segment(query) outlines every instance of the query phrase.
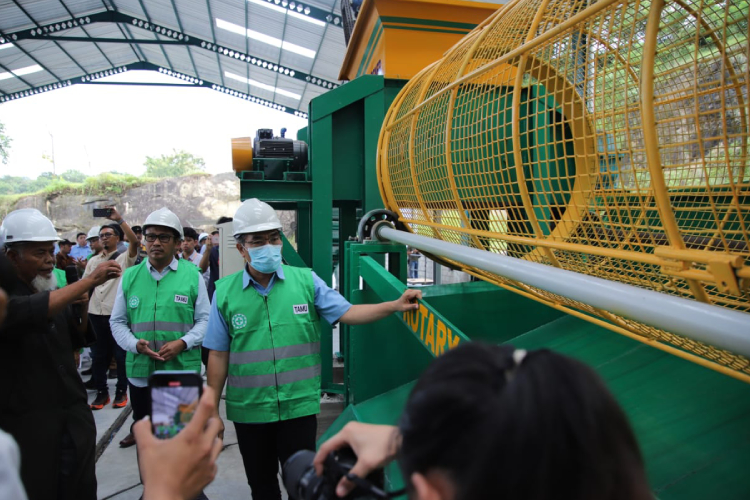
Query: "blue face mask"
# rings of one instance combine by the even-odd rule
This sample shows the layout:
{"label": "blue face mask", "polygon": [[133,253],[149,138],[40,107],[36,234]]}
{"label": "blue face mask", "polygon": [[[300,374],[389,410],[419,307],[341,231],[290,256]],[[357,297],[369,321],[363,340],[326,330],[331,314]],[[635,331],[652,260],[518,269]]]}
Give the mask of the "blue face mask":
{"label": "blue face mask", "polygon": [[251,259],[250,265],[259,272],[266,274],[270,274],[276,271],[281,266],[281,253],[282,245],[277,245],[267,244],[259,248],[247,249]]}

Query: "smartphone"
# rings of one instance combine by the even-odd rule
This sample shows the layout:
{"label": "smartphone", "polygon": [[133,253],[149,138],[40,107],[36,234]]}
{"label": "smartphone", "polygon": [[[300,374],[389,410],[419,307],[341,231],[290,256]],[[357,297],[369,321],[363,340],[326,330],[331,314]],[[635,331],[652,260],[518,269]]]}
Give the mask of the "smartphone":
{"label": "smartphone", "polygon": [[106,217],[110,216],[112,212],[112,208],[94,208],[93,211],[93,217]]}
{"label": "smartphone", "polygon": [[191,371],[154,371],[149,378],[149,389],[151,400],[151,421],[154,434],[157,438],[166,439],[174,437],[189,423],[197,408],[202,392],[203,382],[202,378],[198,373]]}

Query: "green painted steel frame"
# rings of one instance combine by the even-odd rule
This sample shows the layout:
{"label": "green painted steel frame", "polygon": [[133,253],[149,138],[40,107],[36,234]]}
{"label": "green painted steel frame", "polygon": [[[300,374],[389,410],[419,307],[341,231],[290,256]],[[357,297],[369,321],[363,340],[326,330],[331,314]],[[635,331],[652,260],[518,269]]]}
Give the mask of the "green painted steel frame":
{"label": "green painted steel frame", "polygon": [[[490,284],[478,282],[424,288],[423,302],[441,313],[475,340],[511,344],[522,349],[551,349],[586,363],[599,373],[628,416],[640,443],[654,497],[665,500],[717,498],[743,500],[750,496],[750,478],[744,473],[750,461],[750,386],[536,302]],[[384,424],[396,423],[417,377],[433,358],[434,352],[426,348],[423,339],[396,314],[377,323],[351,327],[345,369],[348,406],[321,439],[322,443],[351,420]],[[395,298],[405,287],[404,248],[394,244],[363,244],[347,242],[349,269],[344,293],[354,303],[369,303]],[[401,489],[403,482],[396,463],[386,468],[386,485],[389,490]],[[377,264],[373,258],[379,254],[388,254],[388,269]],[[365,284],[360,290],[360,276]]]}
{"label": "green painted steel frame", "polygon": [[[346,268],[344,245],[348,238],[356,235],[356,212],[358,208],[365,212],[383,207],[376,181],[377,140],[388,108],[405,82],[398,80],[387,80],[379,75],[355,80],[312,100],[310,104],[308,133],[312,189],[310,247],[312,267],[319,276],[330,285],[333,272],[333,252],[331,244],[333,229],[334,207],[339,208],[339,270]],[[321,345],[323,356],[322,380],[324,390],[332,392],[345,390],[341,385],[335,386],[332,381],[332,330],[325,324]],[[341,344],[344,349],[347,326],[343,324],[340,329]]]}

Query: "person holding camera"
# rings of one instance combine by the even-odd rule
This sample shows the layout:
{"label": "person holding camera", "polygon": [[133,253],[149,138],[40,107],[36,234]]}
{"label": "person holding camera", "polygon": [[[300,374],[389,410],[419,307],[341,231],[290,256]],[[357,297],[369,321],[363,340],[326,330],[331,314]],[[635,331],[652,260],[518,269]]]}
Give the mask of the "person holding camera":
{"label": "person holding camera", "polygon": [[277,477],[278,466],[299,450],[314,447],[317,427],[316,415],[320,412],[321,368],[320,345],[320,316],[330,323],[360,324],[374,322],[393,313],[417,309],[416,299],[421,298],[421,292],[409,289],[397,300],[380,304],[352,305],[309,269],[282,265],[282,226],[274,209],[258,199],[248,199],[239,207],[233,219],[233,232],[237,249],[245,262],[244,270],[217,281],[204,347],[209,348],[208,383],[219,398],[227,382],[226,417],[234,423],[249,485],[255,500],[273,500],[282,498]]}
{"label": "person holding camera", "polygon": [[[397,458],[410,498],[422,500],[535,500],[539,499],[602,500],[652,500],[639,447],[626,416],[599,376],[581,362],[548,350],[524,351],[511,347],[472,342],[463,344],[434,360],[414,385],[397,427],[351,422],[319,448],[313,462],[317,475],[323,475],[326,458],[333,451],[350,446],[357,460],[349,472],[360,479]],[[343,476],[329,488],[340,497],[350,494],[356,485]]]}
{"label": "person holding camera", "polygon": [[29,498],[43,500],[51,499],[92,500],[96,498],[95,457],[96,430],[93,417],[87,405],[87,395],[74,362],[73,351],[84,345],[88,324],[88,291],[118,277],[122,273],[119,264],[112,261],[103,263],[81,280],[59,289],[54,274],[54,243],[59,240],[52,222],[36,209],[19,209],[7,215],[0,230],[5,236],[6,254],[13,267],[0,269],[9,297],[6,321],[0,329],[0,380],[0,427],[16,439],[21,452],[21,477]]}
{"label": "person holding camera", "polygon": [[[209,303],[205,284],[196,266],[174,256],[182,237],[183,229],[178,216],[165,207],[151,213],[144,222],[143,229],[149,260],[127,270],[118,288],[110,322],[113,334],[119,346],[127,352],[125,365],[129,384],[134,423],[150,413],[150,399],[147,378],[156,370],[188,370],[200,372],[201,364],[200,351],[209,315]],[[120,447],[129,447],[136,443],[132,432],[120,442]]]}
{"label": "person holding camera", "polygon": [[[127,379],[125,371],[125,353],[114,340],[109,323],[120,279],[110,281],[95,288],[89,302],[89,317],[97,339],[95,346],[92,350],[93,362],[92,369],[94,385],[97,391],[97,396],[91,404],[91,410],[102,410],[110,401],[107,383],[107,373],[113,355],[117,364],[117,385],[112,408],[124,408],[127,404]],[[88,262],[83,276],[85,277],[91,273],[101,264],[110,261],[116,261],[124,271],[135,264],[138,251],[136,236],[117,210],[110,206],[106,218],[112,221],[112,224],[101,226],[98,235],[103,249],[101,253],[91,258]],[[130,247],[123,252],[117,249],[124,235],[130,243]]]}

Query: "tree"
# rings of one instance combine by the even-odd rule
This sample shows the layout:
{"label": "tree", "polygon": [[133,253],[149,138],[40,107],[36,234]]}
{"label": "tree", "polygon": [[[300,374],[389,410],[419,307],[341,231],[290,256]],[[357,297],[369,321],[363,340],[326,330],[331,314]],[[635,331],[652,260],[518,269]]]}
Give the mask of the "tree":
{"label": "tree", "polygon": [[27,192],[36,192],[45,188],[59,177],[50,172],[43,172],[34,180],[30,182]]}
{"label": "tree", "polygon": [[64,180],[73,183],[80,183],[84,182],[87,177],[85,174],[77,170],[68,170],[64,172],[59,176]]}
{"label": "tree", "polygon": [[172,155],[162,155],[158,158],[146,157],[145,165],[146,167],[146,176],[159,178],[168,177],[177,177],[197,172],[201,172],[205,170],[205,161],[200,157],[194,155],[183,150],[173,150]]}
{"label": "tree", "polygon": [[6,164],[8,159],[11,141],[11,138],[6,135],[4,123],[0,122],[0,159],[4,165]]}

